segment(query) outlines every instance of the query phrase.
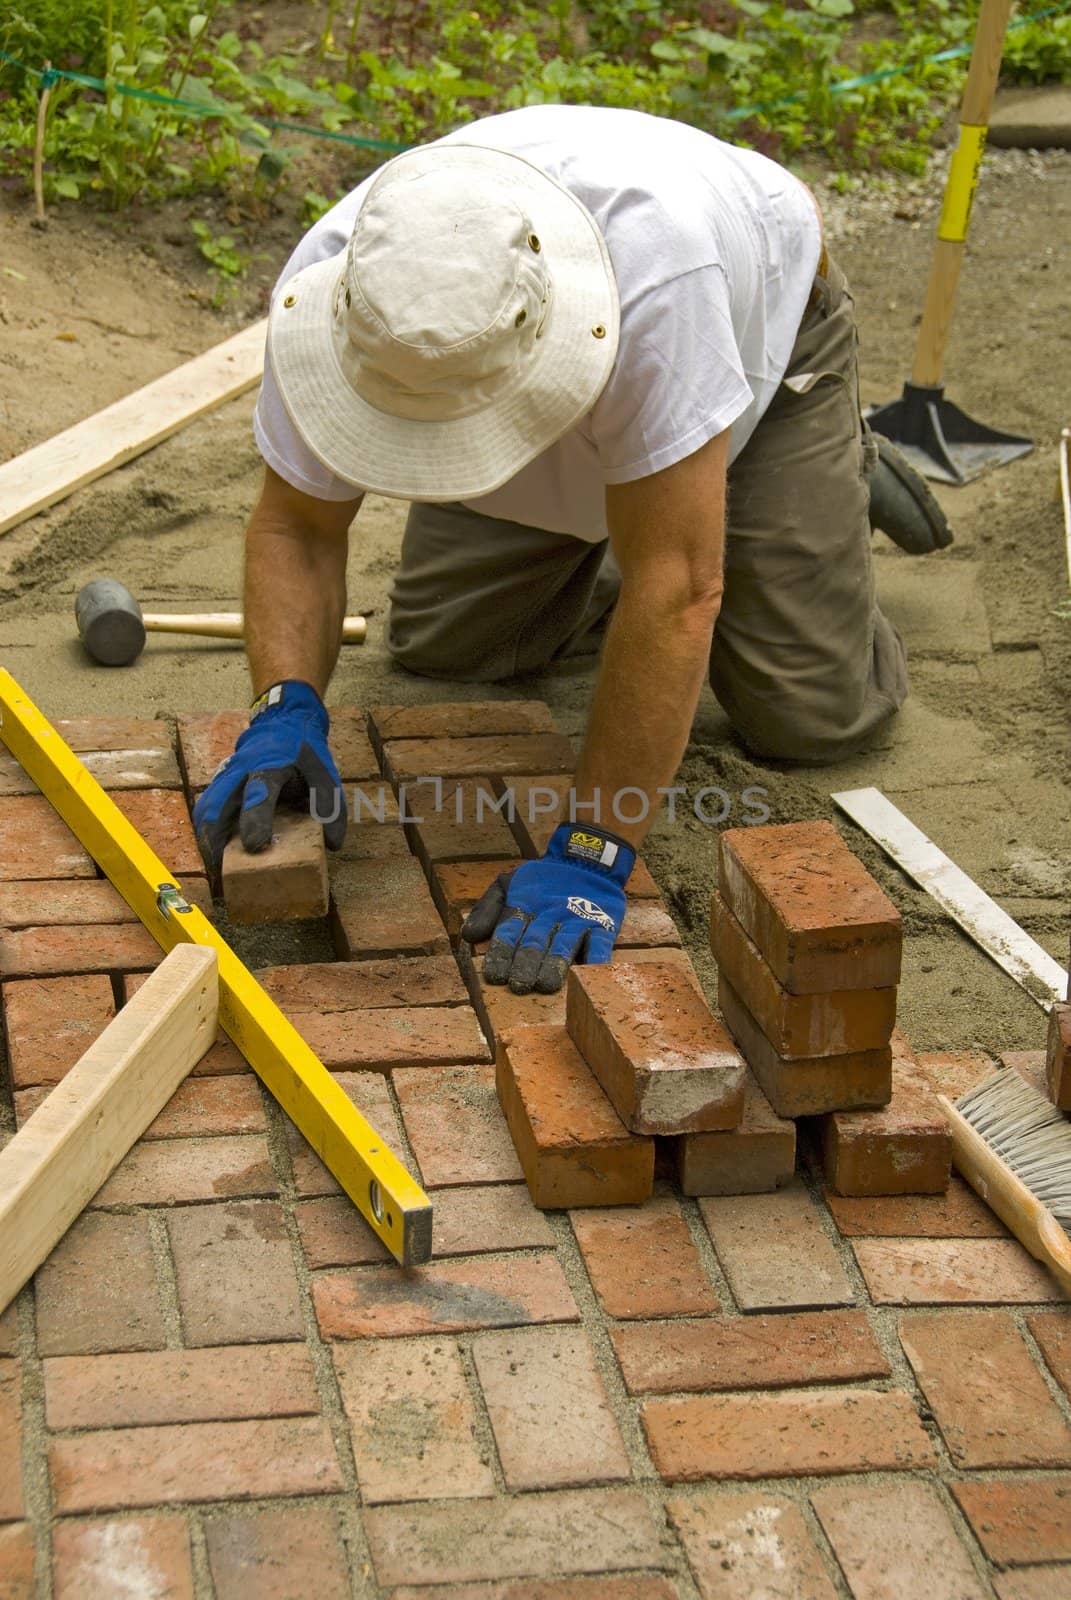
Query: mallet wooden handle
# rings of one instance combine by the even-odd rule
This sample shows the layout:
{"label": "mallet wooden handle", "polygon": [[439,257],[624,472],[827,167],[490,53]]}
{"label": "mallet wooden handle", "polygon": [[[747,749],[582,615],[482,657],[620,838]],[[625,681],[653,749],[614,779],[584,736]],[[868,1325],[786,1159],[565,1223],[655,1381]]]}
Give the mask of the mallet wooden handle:
{"label": "mallet wooden handle", "polygon": [[[142,612],[142,620],[147,631],[190,634],[208,637],[239,639],[244,638],[244,620],[241,613],[162,614]],[[351,616],[344,619],[342,633],[342,643],[359,644],[365,642],[367,626],[364,616]]]}

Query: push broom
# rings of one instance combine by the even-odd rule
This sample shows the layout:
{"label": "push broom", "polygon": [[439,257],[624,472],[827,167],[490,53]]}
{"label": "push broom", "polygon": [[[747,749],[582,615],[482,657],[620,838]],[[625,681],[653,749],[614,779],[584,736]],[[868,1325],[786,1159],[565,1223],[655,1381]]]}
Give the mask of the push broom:
{"label": "push broom", "polygon": [[944,397],[943,366],[971,212],[1002,55],[1004,38],[1013,0],[982,0],[959,118],[959,139],[950,165],[911,377],[899,399],[869,410],[867,418],[871,429],[898,445],[913,466],[927,478],[955,484],[967,483],[987,467],[1008,462],[1032,450],[1030,439],[996,430],[974,419]]}

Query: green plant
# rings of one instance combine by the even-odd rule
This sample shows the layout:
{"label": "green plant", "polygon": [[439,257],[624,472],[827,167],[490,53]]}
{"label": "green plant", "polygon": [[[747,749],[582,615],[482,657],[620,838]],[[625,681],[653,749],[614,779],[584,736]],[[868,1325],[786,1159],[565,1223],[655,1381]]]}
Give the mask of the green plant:
{"label": "green plant", "polygon": [[232,279],[244,276],[252,259],[240,250],[238,241],[229,233],[213,234],[209,225],[200,220],[193,220],[190,225],[197,242],[198,250],[205,260],[222,276]]}
{"label": "green plant", "polygon": [[1030,22],[1008,34],[1002,64],[1002,75],[1015,81],[1039,84],[1048,81],[1071,82],[1071,14],[1049,16],[1037,22]]}

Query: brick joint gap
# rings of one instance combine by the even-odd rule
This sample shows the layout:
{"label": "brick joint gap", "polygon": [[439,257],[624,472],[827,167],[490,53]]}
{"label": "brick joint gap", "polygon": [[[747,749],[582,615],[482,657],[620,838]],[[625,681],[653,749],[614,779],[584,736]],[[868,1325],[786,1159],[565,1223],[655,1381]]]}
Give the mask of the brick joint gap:
{"label": "brick joint gap", "polygon": [[148,1208],[142,1213],[146,1218],[153,1258],[154,1273],[166,1340],[166,1349],[182,1349],[185,1342],[176,1274],[165,1213],[173,1208]]}
{"label": "brick joint gap", "polygon": [[17,1296],[18,1335],[16,1347],[19,1366],[19,1391],[21,1414],[21,1467],[25,1518],[33,1530],[36,1549],[35,1570],[37,1593],[50,1596],[52,1592],[52,1529],[54,1514],[51,1482],[48,1469],[43,1365],[37,1353],[34,1293],[31,1280]]}

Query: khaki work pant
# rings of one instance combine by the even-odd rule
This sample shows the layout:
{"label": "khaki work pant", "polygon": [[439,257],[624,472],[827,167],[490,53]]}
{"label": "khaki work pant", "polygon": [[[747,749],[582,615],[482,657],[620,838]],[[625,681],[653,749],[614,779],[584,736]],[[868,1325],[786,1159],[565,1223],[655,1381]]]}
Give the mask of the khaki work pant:
{"label": "khaki work pant", "polygon": [[[905,655],[899,635],[877,607],[872,569],[868,477],[876,455],[859,406],[856,331],[852,299],[843,273],[830,261],[801,323],[785,380],[729,474],[724,596],[710,654],[709,677],[714,692],[746,746],[761,756],[802,761],[835,761],[856,751],[902,704],[908,691]],[[418,674],[472,681],[500,680],[540,669],[555,659],[594,651],[621,583],[606,541],[594,544],[473,512],[458,502],[411,507],[392,595],[387,646],[399,664]]]}

